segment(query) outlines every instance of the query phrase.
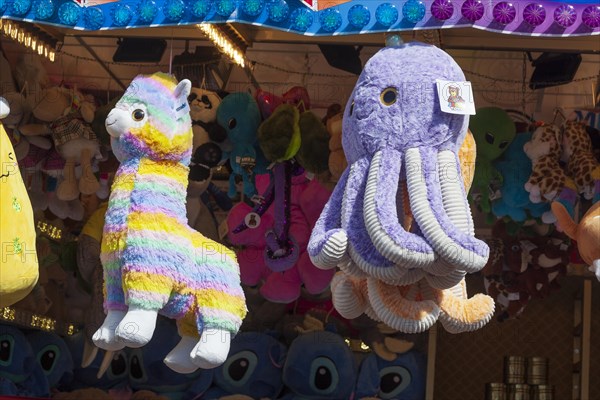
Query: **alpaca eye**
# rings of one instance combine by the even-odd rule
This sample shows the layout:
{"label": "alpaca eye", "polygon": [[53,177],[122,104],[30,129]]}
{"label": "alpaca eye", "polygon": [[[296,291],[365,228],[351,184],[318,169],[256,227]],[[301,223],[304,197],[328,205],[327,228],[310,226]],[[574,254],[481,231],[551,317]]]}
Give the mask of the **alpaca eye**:
{"label": "alpaca eye", "polygon": [[137,109],[132,112],[132,117],[134,120],[139,122],[139,121],[143,120],[145,116],[145,112],[144,111],[140,109]]}
{"label": "alpaca eye", "polygon": [[237,125],[237,120],[235,118],[231,118],[228,122],[228,125],[229,129],[234,129]]}
{"label": "alpaca eye", "polygon": [[395,88],[389,87],[384,90],[381,94],[380,99],[383,104],[387,106],[390,106],[396,102],[397,98],[397,91]]}

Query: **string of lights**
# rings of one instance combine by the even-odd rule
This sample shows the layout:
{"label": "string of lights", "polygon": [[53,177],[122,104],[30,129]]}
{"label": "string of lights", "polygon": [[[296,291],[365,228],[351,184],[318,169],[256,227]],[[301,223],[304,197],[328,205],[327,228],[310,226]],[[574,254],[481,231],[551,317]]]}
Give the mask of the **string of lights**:
{"label": "string of lights", "polygon": [[80,331],[76,324],[67,322],[62,322],[55,319],[11,307],[6,307],[1,309],[0,310],[0,320],[27,328],[33,328],[55,333],[59,335],[68,336],[72,335]]}
{"label": "string of lights", "polygon": [[240,48],[233,43],[229,38],[221,32],[218,28],[211,24],[197,24],[196,27],[206,35],[220,51],[228,57],[236,64],[242,68],[245,68],[246,64],[246,60],[244,55]]}
{"label": "string of lights", "polygon": [[0,31],[3,35],[28,48],[52,62],[56,61],[55,60],[58,41],[50,36],[46,34],[39,29],[32,25],[18,21],[0,19]]}

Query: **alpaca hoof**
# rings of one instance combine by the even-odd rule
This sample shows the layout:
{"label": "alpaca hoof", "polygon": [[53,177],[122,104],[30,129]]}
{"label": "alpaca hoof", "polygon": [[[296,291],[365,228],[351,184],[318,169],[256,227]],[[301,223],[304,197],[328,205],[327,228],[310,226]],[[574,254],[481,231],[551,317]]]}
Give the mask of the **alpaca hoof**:
{"label": "alpaca hoof", "polygon": [[178,373],[183,374],[187,374],[195,372],[199,367],[192,362],[190,355],[197,343],[197,338],[187,336],[183,336],[177,346],[170,351],[165,358],[164,362],[169,368]]}
{"label": "alpaca hoof", "polygon": [[109,311],[101,327],[93,334],[92,340],[95,345],[100,348],[107,351],[117,351],[125,347],[123,344],[117,341],[114,331],[125,315],[125,311]]}
{"label": "alpaca hoof", "polygon": [[126,346],[132,348],[138,348],[147,344],[152,338],[156,325],[156,320],[158,315],[157,311],[152,310],[132,309],[130,308],[129,310],[117,327],[115,333],[117,340]]}
{"label": "alpaca hoof", "polygon": [[226,361],[230,347],[231,334],[227,331],[219,329],[205,329],[202,334],[201,338],[192,350],[190,355],[192,362],[200,368],[205,369],[212,369],[220,366]]}

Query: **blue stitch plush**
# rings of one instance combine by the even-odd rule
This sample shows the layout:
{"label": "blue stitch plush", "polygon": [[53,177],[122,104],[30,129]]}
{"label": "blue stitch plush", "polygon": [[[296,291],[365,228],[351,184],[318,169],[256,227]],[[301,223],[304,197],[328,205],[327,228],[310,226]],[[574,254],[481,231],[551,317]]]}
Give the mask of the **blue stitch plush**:
{"label": "blue stitch plush", "polygon": [[65,342],[61,337],[52,333],[43,331],[36,331],[25,336],[33,349],[36,360],[42,369],[48,381],[50,388],[62,388],[69,384],[73,378],[73,361],[70,351]]}
{"label": "blue stitch plush", "polygon": [[494,166],[503,178],[502,184],[500,188],[501,197],[492,202],[492,211],[496,216],[501,218],[506,216],[517,222],[523,222],[530,218],[539,218],[546,212],[550,210],[550,204],[545,202],[539,203],[532,203],[529,198],[529,194],[524,187],[530,176],[532,171],[532,165],[531,160],[526,154],[522,146],[531,140],[532,132],[526,132],[517,134],[500,159],[494,162]]}
{"label": "blue stitch plush", "polygon": [[17,396],[44,397],[48,397],[50,392],[48,380],[40,365],[36,361],[33,349],[23,333],[17,328],[12,326],[0,324],[0,394]]}
{"label": "blue stitch plush", "polygon": [[212,400],[231,395],[244,395],[256,399],[268,398],[275,399],[283,389],[282,372],[287,348],[270,334],[255,332],[244,332],[236,336],[233,340],[227,361],[216,370],[214,377],[214,387],[209,390],[202,400]]}
{"label": "blue stitch plush", "polygon": [[299,336],[291,344],[283,371],[283,381],[288,392],[280,399],[285,400],[307,400],[314,399],[347,400],[353,398],[354,390],[354,383],[356,382],[357,370],[353,355],[343,338],[337,334],[327,331],[313,331]]}
{"label": "blue stitch plush", "polygon": [[356,390],[356,398],[360,399],[366,397],[375,397],[380,399],[411,400],[419,400],[423,399],[425,394],[426,372],[426,360],[423,354],[414,350],[410,350],[407,352],[399,355],[393,360],[389,361],[379,357],[376,353],[372,353],[363,360],[360,367]]}
{"label": "blue stitch plush", "polygon": [[255,175],[267,173],[268,162],[259,146],[257,138],[257,131],[261,121],[260,111],[254,98],[248,93],[239,92],[231,94],[225,97],[219,106],[217,112],[217,123],[226,130],[228,138],[232,144],[231,152],[224,151],[222,160],[229,159],[232,170],[230,178],[228,195],[233,199],[236,195],[236,176],[240,176],[243,181],[243,194],[250,199],[257,194],[254,181]]}

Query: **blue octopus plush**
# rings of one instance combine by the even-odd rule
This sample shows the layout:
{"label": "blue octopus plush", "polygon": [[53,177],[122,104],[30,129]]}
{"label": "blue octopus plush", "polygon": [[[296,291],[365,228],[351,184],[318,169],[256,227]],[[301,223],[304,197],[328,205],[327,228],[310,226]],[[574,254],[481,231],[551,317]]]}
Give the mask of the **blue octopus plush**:
{"label": "blue octopus plush", "polygon": [[2,324],[0,327],[0,394],[17,396],[44,397],[48,397],[50,393],[50,389],[46,375],[39,364],[35,362],[36,357],[32,348],[29,342],[25,336],[18,328],[11,326]]}
{"label": "blue octopus plush", "polygon": [[313,331],[301,335],[294,340],[289,349],[283,372],[283,381],[288,392],[280,400],[308,400],[312,399],[347,400],[353,398],[357,372],[353,354],[341,336],[330,331]]}
{"label": "blue octopus plush", "polygon": [[26,337],[32,348],[37,361],[47,378],[50,388],[63,388],[71,382],[73,378],[73,360],[69,349],[64,340],[59,336],[49,332],[41,331],[37,331],[26,335]]}
{"label": "blue octopus plush", "polygon": [[366,397],[375,397],[384,400],[392,399],[395,400],[422,400],[425,395],[426,371],[426,360],[425,355],[414,350],[411,350],[405,353],[400,354],[393,360],[386,360],[380,357],[376,353],[372,353],[363,360],[361,364],[356,390],[356,398],[360,399]]}
{"label": "blue octopus plush", "polygon": [[226,130],[227,136],[233,147],[231,151],[223,153],[223,160],[229,159],[232,170],[230,177],[228,194],[231,199],[237,195],[236,186],[236,176],[242,177],[243,183],[243,193],[249,200],[257,195],[254,179],[255,175],[267,173],[268,162],[259,146],[257,138],[257,131],[261,121],[260,111],[254,98],[248,93],[239,92],[231,94],[225,97],[219,106],[217,112],[217,123]]}
{"label": "blue octopus plush", "polygon": [[231,395],[243,395],[258,399],[266,398],[275,399],[283,389],[282,372],[287,348],[270,334],[255,332],[245,332],[237,335],[233,340],[227,361],[215,371],[214,386],[201,399],[206,400],[212,400]]}
{"label": "blue octopus plush", "polygon": [[530,218],[540,218],[544,213],[550,211],[550,204],[545,202],[539,203],[532,203],[529,198],[529,194],[524,187],[530,176],[532,171],[532,165],[531,160],[524,151],[523,145],[531,140],[532,134],[531,132],[517,134],[504,153],[502,158],[494,163],[497,170],[503,178],[503,182],[500,188],[501,197],[492,203],[492,211],[495,216],[500,217],[508,217],[516,222],[523,222]]}

